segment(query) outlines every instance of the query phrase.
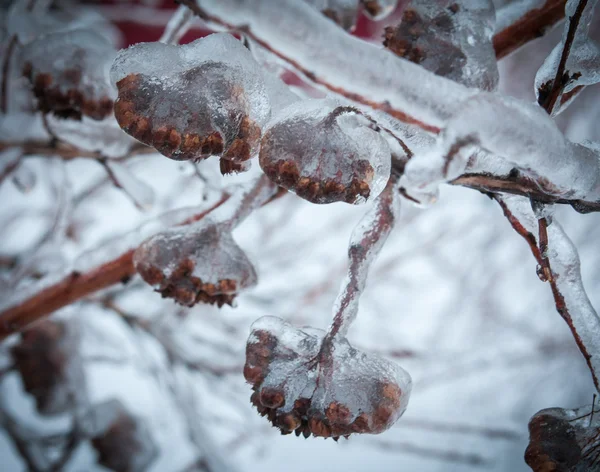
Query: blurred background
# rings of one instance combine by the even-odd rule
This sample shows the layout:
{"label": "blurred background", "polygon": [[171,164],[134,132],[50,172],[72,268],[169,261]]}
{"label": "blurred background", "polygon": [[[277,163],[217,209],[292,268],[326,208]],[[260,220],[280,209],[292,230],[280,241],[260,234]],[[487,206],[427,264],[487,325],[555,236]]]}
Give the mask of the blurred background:
{"label": "blurred background", "polygon": [[[388,357],[409,371],[415,383],[407,412],[390,431],[378,436],[357,436],[341,442],[281,435],[249,404],[250,390],[242,375],[246,339],[252,322],[263,315],[276,315],[300,326],[328,327],[332,305],[345,273],[347,240],[366,207],[342,204],[312,205],[289,193],[255,212],[234,233],[235,239],[252,260],[259,275],[259,286],[239,296],[236,308],[200,305],[188,310],[162,298],[138,278],[100,292],[55,313],[50,324],[30,336],[15,335],[0,345],[0,471],[53,470],[84,471],[105,470],[112,459],[115,470],[184,471],[437,471],[527,471],[523,456],[528,441],[527,420],[540,409],[555,406],[572,408],[591,403],[594,390],[590,375],[567,327],[555,309],[550,288],[537,277],[535,261],[523,239],[513,231],[496,203],[474,190],[446,186],[436,204],[423,210],[404,200],[401,219],[371,271],[349,339],[356,347]],[[227,186],[247,181],[253,173],[222,177],[214,160],[193,164],[169,160],[158,154],[139,154],[117,161],[128,183],[119,189],[96,160],[87,158],[62,159],[46,155],[31,155],[0,185],[0,304],[4,307],[73,268],[84,270],[141,241],[139,226],[172,209],[212,205]],[[99,31],[119,49],[140,41],[157,41],[176,6],[172,1],[86,2],[68,7],[88,15],[95,31]],[[580,215],[569,208],[559,208],[556,216],[580,251],[584,284],[594,307],[600,307],[600,215]],[[502,92],[533,102],[535,73],[562,35],[562,24],[500,62]],[[16,70],[11,78],[9,110],[0,123],[4,142],[48,138],[39,119],[24,108],[26,88]],[[591,86],[556,121],[573,141],[600,140],[600,93]],[[393,15],[380,24],[361,17],[354,35],[379,43],[384,25],[393,23]],[[91,134],[86,121],[65,132],[73,144],[86,148]],[[180,41],[186,43],[208,33],[199,20]],[[109,430],[91,441],[86,431],[107,423]],[[300,87],[299,79],[290,74],[285,77]]]}

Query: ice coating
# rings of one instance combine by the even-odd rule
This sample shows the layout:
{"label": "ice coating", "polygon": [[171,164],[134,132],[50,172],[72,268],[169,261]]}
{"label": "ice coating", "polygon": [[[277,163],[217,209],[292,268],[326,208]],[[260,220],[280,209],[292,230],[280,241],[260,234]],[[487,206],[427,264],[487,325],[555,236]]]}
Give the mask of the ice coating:
{"label": "ice coating", "polygon": [[192,306],[199,302],[221,305],[227,304],[231,305],[235,297],[240,290],[253,286],[258,281],[255,269],[245,254],[234,241],[227,223],[216,223],[211,219],[206,217],[198,222],[186,226],[173,228],[154,235],[142,243],[135,252],[133,260],[136,270],[147,283],[155,287],[164,297],[172,298],[181,305]]}
{"label": "ice coating", "polygon": [[23,47],[22,62],[23,73],[31,83],[41,111],[45,113],[53,113],[59,117],[80,119],[83,115],[99,121],[112,113],[113,103],[116,93],[109,80],[109,67],[117,52],[106,39],[91,30],[74,30],[48,34],[40,37]]}
{"label": "ice coating", "polygon": [[510,98],[484,92],[462,103],[458,113],[450,120],[438,139],[438,144],[431,150],[415,155],[408,163],[401,181],[403,186],[416,192],[433,192],[439,183],[450,180],[462,171],[471,152],[478,146],[490,153],[494,154],[493,158],[506,160],[537,181],[548,194],[567,198],[600,201],[600,156],[594,148],[567,140],[549,115],[539,106]]}
{"label": "ice coating", "polygon": [[440,76],[446,77],[470,87],[475,87],[485,90],[496,90],[499,78],[495,53],[492,42],[495,19],[495,9],[492,1],[473,0],[458,2],[452,0],[438,1],[412,0],[405,9],[400,24],[395,27],[386,27],[384,45],[399,56],[418,64]]}
{"label": "ice coating", "polygon": [[366,213],[353,230],[349,241],[348,254],[349,261],[347,274],[341,285],[340,292],[333,306],[333,321],[329,335],[345,337],[348,329],[357,316],[360,296],[366,285],[369,268],[383,247],[399,216],[400,210],[400,197],[396,183],[396,178],[390,178],[386,187],[376,200],[372,208]]}
{"label": "ice coating", "polygon": [[531,12],[542,8],[549,0],[513,0],[499,7],[496,7],[496,17],[495,32],[497,33],[509,27],[517,22]]}
{"label": "ice coating", "polygon": [[196,0],[197,5],[206,12],[225,22],[250,31],[254,37],[269,44],[276,53],[291,60],[304,71],[309,71],[312,79],[327,83],[329,89],[335,92],[336,88],[342,88],[346,94],[356,94],[358,101],[363,103],[367,100],[380,104],[404,122],[422,122],[429,127],[442,127],[446,119],[455,111],[456,105],[476,91],[455,82],[436,75],[379,47],[347,34],[336,25],[304,2],[295,0],[281,0],[277,2],[266,2],[262,0],[222,0],[218,2],[207,0]]}
{"label": "ice coating", "polygon": [[244,373],[246,380],[252,384],[254,392],[251,401],[262,415],[268,415],[269,420],[285,434],[294,432],[298,435],[337,438],[355,433],[378,434],[391,427],[406,409],[411,389],[411,377],[402,368],[378,356],[361,352],[351,346],[345,338],[339,338],[322,350],[325,332],[317,329],[299,329],[279,318],[266,316],[257,320],[252,326],[247,345]]}
{"label": "ice coating", "polygon": [[313,203],[329,203],[340,201],[351,203],[361,203],[378,195],[383,189],[390,175],[391,160],[389,146],[373,123],[353,108],[343,106],[333,99],[314,99],[297,102],[286,108],[272,120],[262,138],[259,159],[260,166],[272,181]]}
{"label": "ice coating", "polygon": [[[587,295],[581,278],[580,261],[576,248],[557,220],[553,218],[547,228],[548,246],[546,253],[552,273],[553,281],[557,288],[561,297],[564,308],[560,313],[567,323],[573,333],[578,346],[587,362],[596,386],[600,385],[600,318],[594,309]],[[532,209],[529,199],[525,197],[505,195],[501,198],[508,210],[531,235],[538,241],[538,221]]]}
{"label": "ice coating", "polygon": [[247,49],[230,34],[213,34],[186,45],[178,46],[159,43],[141,43],[119,52],[111,70],[111,80],[117,84],[119,96],[115,104],[115,115],[120,126],[128,133],[140,141],[154,147],[165,156],[178,160],[201,159],[213,155],[221,156],[223,173],[242,170],[241,163],[252,156],[260,139],[261,127],[270,116],[270,104],[260,68]]}
{"label": "ice coating", "polygon": [[[597,4],[597,0],[587,1],[579,20],[567,60],[564,66],[564,77],[560,79],[566,82],[557,100],[551,107],[551,112],[553,116],[558,114],[569,105],[583,87],[600,82],[600,46],[589,35],[590,24]],[[566,21],[564,26],[563,37],[546,59],[538,71],[535,78],[535,91],[538,102],[544,106],[550,98],[557,72],[571,25],[571,21]],[[580,1],[576,0],[569,0],[565,7],[566,16],[570,19],[574,17]]]}
{"label": "ice coating", "polygon": [[529,423],[530,442],[525,453],[525,459],[527,463],[534,471],[540,470],[556,470],[574,472],[597,470],[599,465],[600,431],[600,418],[598,404],[594,404],[575,409],[549,408],[540,411],[533,416]]}

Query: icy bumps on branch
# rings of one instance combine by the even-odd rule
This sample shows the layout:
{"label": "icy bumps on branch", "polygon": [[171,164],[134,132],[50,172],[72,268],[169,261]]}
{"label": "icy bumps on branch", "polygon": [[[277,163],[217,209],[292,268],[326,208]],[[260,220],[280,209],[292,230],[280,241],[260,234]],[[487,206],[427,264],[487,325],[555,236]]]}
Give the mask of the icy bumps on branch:
{"label": "icy bumps on branch", "polygon": [[145,144],[155,147],[162,154],[175,160],[196,160],[216,155],[221,157],[221,168],[224,173],[243,170],[244,164],[253,154],[259,142],[262,127],[270,115],[270,102],[259,67],[245,47],[230,34],[213,34],[186,45],[178,46],[159,43],[141,43],[119,52],[111,71],[111,79],[116,83],[119,95],[115,105],[115,115],[120,126],[129,134]]}

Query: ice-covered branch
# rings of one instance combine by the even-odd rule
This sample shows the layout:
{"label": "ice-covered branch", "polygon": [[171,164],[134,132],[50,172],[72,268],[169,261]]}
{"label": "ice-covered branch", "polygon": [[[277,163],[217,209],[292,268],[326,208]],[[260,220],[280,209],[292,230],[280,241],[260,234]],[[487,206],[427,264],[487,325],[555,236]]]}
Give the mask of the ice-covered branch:
{"label": "ice-covered branch", "polygon": [[550,270],[548,281],[551,286],[557,310],[569,327],[577,344],[587,363],[597,390],[600,390],[600,318],[589,301],[581,279],[579,256],[575,247],[555,218],[545,229],[547,233],[547,248],[544,248],[540,236],[540,224],[527,198],[513,196],[496,196],[496,200],[500,203],[507,218],[513,227],[529,244],[533,254],[541,267],[547,266]]}
{"label": "ice-covered branch", "polygon": [[533,179],[545,193],[563,199],[600,201],[600,159],[596,149],[568,141],[554,122],[540,107],[510,98],[488,93],[482,93],[476,97],[469,99],[460,107],[460,111],[450,120],[438,140],[437,146],[413,158],[407,165],[402,184],[418,193],[435,193],[438,183],[455,179],[464,172],[468,159],[478,147],[491,154],[478,157],[484,162],[488,161],[490,169],[504,162],[512,164],[521,172]]}
{"label": "ice-covered branch", "polygon": [[416,124],[429,131],[436,131],[454,111],[457,101],[463,100],[476,92],[449,80],[438,76],[408,61],[400,59],[390,52],[349,35],[328,19],[305,3],[292,0],[283,0],[279,2],[266,2],[259,0],[228,0],[217,2],[206,0],[186,0],[182,2],[203,18],[234,30],[240,30],[274,53],[314,83],[354,101],[386,112],[402,121]]}
{"label": "ice-covered branch", "polygon": [[397,219],[400,207],[399,196],[396,185],[396,178],[392,176],[384,190],[376,200],[373,206],[361,220],[353,231],[350,239],[348,252],[349,264],[347,275],[342,283],[340,292],[334,304],[333,309],[334,318],[328,334],[329,338],[345,337],[348,330],[357,315],[360,296],[366,284],[369,268],[381,250]]}
{"label": "ice-covered branch", "polygon": [[[0,314],[0,339],[3,339],[30,324],[61,308],[77,301],[97,291],[119,283],[126,283],[135,273],[133,262],[134,247],[119,253],[111,260],[100,262],[84,272],[74,270],[58,280],[48,282],[42,278],[40,286],[19,295],[23,296],[12,301],[8,300],[3,310]],[[229,197],[226,195],[206,210],[199,212],[191,218],[187,218],[181,224],[185,224],[202,219],[213,210],[221,205]]]}
{"label": "ice-covered branch", "polygon": [[496,31],[493,41],[496,54],[498,59],[506,56],[528,42],[541,36],[564,17],[564,7],[567,0],[518,0],[509,2],[504,6],[498,9],[496,13]]}
{"label": "ice-covered branch", "polygon": [[562,41],[552,51],[536,75],[535,86],[538,103],[551,114],[555,115],[566,108],[584,87],[600,81],[600,48],[589,36],[589,27],[597,2],[596,0],[569,0],[565,8],[568,19],[565,25]]}

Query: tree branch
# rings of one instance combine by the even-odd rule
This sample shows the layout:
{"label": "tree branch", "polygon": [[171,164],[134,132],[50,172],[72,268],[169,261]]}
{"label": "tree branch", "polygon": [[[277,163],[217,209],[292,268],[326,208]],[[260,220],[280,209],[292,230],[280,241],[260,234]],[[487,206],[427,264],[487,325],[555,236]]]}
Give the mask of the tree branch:
{"label": "tree branch", "polygon": [[560,60],[555,77],[552,81],[550,91],[546,94],[540,94],[540,98],[539,105],[543,108],[550,114],[560,96],[562,91],[569,81],[568,73],[565,69],[569,56],[582,15],[587,5],[588,0],[580,0],[573,16],[569,18],[569,25]]}
{"label": "tree branch", "polygon": [[501,59],[530,41],[543,36],[548,29],[564,18],[566,0],[547,0],[544,5],[538,9],[534,9],[530,11],[516,22],[494,35],[493,42],[497,59]]}

